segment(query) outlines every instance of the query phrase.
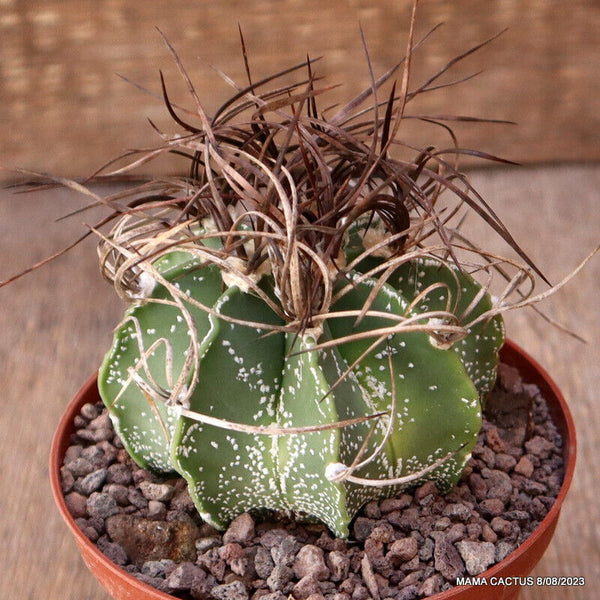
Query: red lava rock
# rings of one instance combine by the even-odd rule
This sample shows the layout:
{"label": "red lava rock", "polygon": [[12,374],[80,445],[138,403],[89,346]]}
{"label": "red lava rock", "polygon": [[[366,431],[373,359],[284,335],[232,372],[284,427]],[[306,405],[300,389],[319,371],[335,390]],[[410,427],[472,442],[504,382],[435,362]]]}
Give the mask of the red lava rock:
{"label": "red lava rock", "polygon": [[293,566],[293,570],[296,577],[300,579],[308,575],[313,575],[318,580],[324,580],[328,578],[330,573],[325,561],[324,553],[322,549],[316,546],[308,544],[302,547],[297,554]]}
{"label": "red lava rock", "polygon": [[488,491],[487,492],[487,498],[496,498],[506,502],[508,501],[512,493],[513,488],[511,480],[507,473],[496,469],[492,470],[483,469],[482,472],[483,477],[487,480]]}
{"label": "red lava rock", "polygon": [[266,581],[269,588],[273,591],[278,591],[283,589],[287,583],[291,581],[294,575],[293,569],[283,564],[279,564],[275,565]]}
{"label": "red lava rock", "polygon": [[522,456],[514,468],[514,472],[528,478],[532,475],[534,470],[534,466],[530,459],[526,456]]}
{"label": "red lava rock", "polygon": [[505,519],[499,516],[493,518],[490,525],[493,531],[497,534],[502,537],[506,537],[510,535],[513,531],[513,527],[511,523]]}
{"label": "red lava rock", "polygon": [[87,513],[92,517],[97,517],[101,519],[106,519],[119,512],[115,499],[108,495],[107,493],[94,492],[87,498]]}
{"label": "red lava rock", "polygon": [[496,453],[500,453],[504,452],[506,448],[506,444],[502,439],[499,433],[498,428],[494,426],[490,426],[486,432],[486,438],[487,444],[492,451]]}
{"label": "red lava rock", "polygon": [[223,536],[223,543],[237,542],[243,545],[249,544],[255,533],[255,524],[253,518],[247,513],[243,513],[234,519]]}
{"label": "red lava rock", "polygon": [[482,513],[487,517],[493,517],[498,516],[504,512],[505,508],[505,502],[504,502],[498,498],[490,498],[481,502],[479,506]]}
{"label": "red lava rock", "polygon": [[485,481],[479,473],[472,473],[469,477],[469,487],[477,500],[482,500],[486,498],[487,492],[487,485]]}
{"label": "red lava rock", "polygon": [[107,483],[113,483],[123,485],[129,485],[133,479],[130,467],[125,464],[121,463],[115,463],[109,466],[107,470]]}
{"label": "red lava rock", "polygon": [[386,544],[393,542],[395,538],[394,529],[390,523],[385,521],[383,521],[373,529],[369,536],[369,539]]}
{"label": "red lava rock", "polygon": [[292,591],[294,597],[298,600],[305,600],[314,594],[320,594],[320,589],[318,581],[312,574],[309,574],[300,579],[293,587]]}
{"label": "red lava rock", "polygon": [[377,525],[377,521],[373,519],[367,519],[369,518],[358,516],[355,521],[353,528],[354,538],[359,541],[364,541],[370,535],[372,531]]}
{"label": "red lava rock", "polygon": [[348,575],[350,567],[350,560],[345,553],[338,551],[331,551],[327,557],[327,562],[331,575],[332,581],[337,582],[345,580]]}
{"label": "red lava rock", "polygon": [[230,583],[215,586],[211,591],[212,596],[217,600],[245,600],[249,599],[247,587],[241,581],[235,581]]}
{"label": "red lava rock", "polygon": [[155,521],[127,515],[114,515],[106,520],[106,528],[110,537],[124,548],[132,562],[140,566],[146,561],[165,558],[178,562],[188,561],[193,562],[196,558],[195,541],[198,536],[198,528],[182,521]]}
{"label": "red lava rock", "polygon": [[152,501],[168,502],[173,497],[175,490],[172,485],[155,483],[148,481],[140,481],[139,487],[143,495],[147,500]]}
{"label": "red lava rock", "polygon": [[435,574],[426,579],[421,586],[419,590],[420,594],[425,597],[433,595],[439,593],[444,582],[443,578],[439,574]]}
{"label": "red lava rock", "polygon": [[404,510],[402,509],[409,507],[412,502],[412,496],[409,494],[404,494],[396,498],[384,499],[380,504],[380,510],[383,515],[387,514],[394,511]]}
{"label": "red lava rock", "polygon": [[398,563],[403,563],[408,561],[415,557],[418,551],[418,545],[416,539],[410,537],[405,538],[394,541],[391,545],[388,552],[388,557],[395,559]]}
{"label": "red lava rock", "polygon": [[482,532],[481,537],[483,541],[495,543],[498,539],[498,536],[489,525],[490,524],[484,523],[482,527]]}
{"label": "red lava rock", "polygon": [[517,463],[517,459],[513,456],[509,454],[504,453],[496,454],[495,463],[496,468],[508,473],[513,470]]}
{"label": "red lava rock", "polygon": [[554,448],[554,444],[543,437],[538,435],[529,440],[525,442],[525,448],[528,453],[540,458],[544,459],[549,457],[552,452]]}
{"label": "red lava rock", "polygon": [[489,542],[462,541],[457,542],[456,547],[465,564],[466,569],[468,574],[472,576],[479,575],[495,562],[495,548],[493,544]]}
{"label": "red lava rock", "polygon": [[434,481],[428,481],[422,485],[415,490],[414,494],[414,498],[415,502],[421,505],[427,504],[433,501],[435,497],[438,493],[437,487]]}
{"label": "red lava rock", "polygon": [[450,540],[443,534],[436,540],[434,553],[435,567],[446,579],[452,581],[464,574],[465,567],[457,550]]}
{"label": "red lava rock", "polygon": [[[506,382],[496,390],[497,400],[491,403],[500,421],[489,422],[487,412],[477,446],[459,484],[445,496],[440,496],[434,482],[426,482],[411,493],[367,504],[351,526],[353,536],[348,541],[334,538],[322,525],[302,524],[291,521],[256,521],[247,513],[234,520],[224,535],[201,521],[190,498],[185,480],[177,477],[164,481],[135,465],[111,430],[111,439],[93,441],[106,423],[102,407],[88,408],[79,419],[81,431],[87,431],[67,449],[61,473],[63,491],[82,531],[117,562],[122,563],[130,549],[111,537],[116,517],[136,523],[123,538],[124,545],[151,523],[156,530],[140,545],[148,547],[179,545],[175,538],[180,527],[192,530],[188,556],[172,560],[160,549],[160,558],[130,560],[124,567],[142,580],[166,592],[197,600],[285,600],[289,597],[305,600],[413,600],[448,589],[456,576],[477,571],[490,560],[493,547],[494,561],[501,560],[521,543],[550,509],[562,481],[561,441],[553,425],[546,420],[547,411],[537,389],[514,382],[521,396],[510,399],[506,391]],[[474,552],[484,549],[482,562],[477,565]],[[105,483],[97,485],[101,478],[96,472],[106,471]],[[526,431],[532,436],[524,447]],[[532,405],[535,410],[530,421],[528,415]],[[82,488],[94,491],[88,496],[82,492]],[[182,564],[189,565],[172,575]],[[508,398],[511,412],[505,411]]]}
{"label": "red lava rock", "polygon": [[173,591],[185,591],[191,589],[195,582],[198,580],[206,579],[207,574],[202,568],[191,562],[183,562],[174,568],[166,579],[166,584],[169,589]]}
{"label": "red lava rock", "polygon": [[65,502],[70,513],[75,518],[85,517],[87,514],[87,498],[83,495],[76,492],[72,492],[65,495]]}

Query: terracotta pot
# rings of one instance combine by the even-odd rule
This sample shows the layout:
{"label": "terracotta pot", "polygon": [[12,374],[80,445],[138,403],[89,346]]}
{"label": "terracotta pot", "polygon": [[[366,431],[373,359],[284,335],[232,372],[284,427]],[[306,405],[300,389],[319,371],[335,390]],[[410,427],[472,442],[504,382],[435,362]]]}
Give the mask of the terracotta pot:
{"label": "terracotta pot", "polygon": [[[504,362],[517,368],[525,382],[537,384],[548,402],[551,414],[564,441],[563,452],[566,468],[564,481],[554,505],[538,527],[524,543],[502,561],[480,575],[493,585],[459,586],[431,597],[432,600],[508,600],[517,598],[520,588],[515,578],[525,578],[540,560],[550,541],[557,523],[561,507],[570,485],[574,471],[576,452],[576,440],[573,420],[567,405],[560,391],[545,370],[515,344],[508,340],[501,352],[501,358]],[[173,596],[161,592],[139,581],[107,559],[81,531],[67,509],[61,488],[59,472],[74,429],[72,420],[79,412],[82,405],[88,402],[96,403],[99,399],[95,374],[86,383],[69,405],[60,422],[52,444],[50,459],[50,471],[52,491],[61,514],[74,536],[86,565],[102,585],[115,600],[173,600]]]}

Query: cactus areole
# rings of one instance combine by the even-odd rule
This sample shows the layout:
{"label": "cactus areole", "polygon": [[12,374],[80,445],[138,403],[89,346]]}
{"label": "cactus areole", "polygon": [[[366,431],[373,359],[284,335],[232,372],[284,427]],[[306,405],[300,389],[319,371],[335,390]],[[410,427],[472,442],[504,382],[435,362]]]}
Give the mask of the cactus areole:
{"label": "cactus areole", "polygon": [[[464,211],[474,212],[528,261],[496,216],[457,169],[455,159],[463,151],[455,145],[448,151],[426,148],[407,158],[404,154],[413,147],[399,137],[410,102],[437,81],[411,92],[406,65],[400,91],[393,68],[359,96],[327,117],[318,112],[315,99],[328,90],[317,87],[313,61],[308,61],[240,90],[211,117],[206,114],[182,65],[176,61],[196,103],[187,123],[162,89],[168,110],[184,132],[163,135],[164,145],[118,171],[126,171],[161,153],[175,153],[188,161],[188,176],[145,183],[131,191],[129,204],[119,193],[105,200],[120,218],[109,234],[102,234],[99,250],[102,270],[129,305],[99,372],[99,390],[125,447],[138,465],[166,475],[176,471],[187,481],[192,498],[203,520],[221,529],[242,512],[268,510],[321,520],[338,536],[348,536],[350,521],[365,502],[390,496],[430,479],[444,492],[459,480],[480,430],[483,403],[496,378],[498,355],[504,336],[501,314],[509,295],[536,269],[531,264],[513,277],[508,271],[517,264],[485,252],[468,242],[459,227]],[[304,72],[301,81],[262,92],[263,85],[294,72]],[[491,299],[491,277],[499,271],[508,283],[507,292]],[[418,117],[448,132],[442,117]]]}

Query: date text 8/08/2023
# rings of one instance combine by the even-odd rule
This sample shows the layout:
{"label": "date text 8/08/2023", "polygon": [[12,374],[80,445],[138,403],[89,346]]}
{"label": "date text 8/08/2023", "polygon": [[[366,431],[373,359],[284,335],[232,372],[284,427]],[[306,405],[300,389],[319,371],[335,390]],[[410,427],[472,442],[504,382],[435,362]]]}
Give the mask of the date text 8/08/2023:
{"label": "date text 8/08/2023", "polygon": [[585,586],[585,577],[559,576],[528,576],[526,577],[459,577],[456,581],[457,586],[465,585],[478,586]]}

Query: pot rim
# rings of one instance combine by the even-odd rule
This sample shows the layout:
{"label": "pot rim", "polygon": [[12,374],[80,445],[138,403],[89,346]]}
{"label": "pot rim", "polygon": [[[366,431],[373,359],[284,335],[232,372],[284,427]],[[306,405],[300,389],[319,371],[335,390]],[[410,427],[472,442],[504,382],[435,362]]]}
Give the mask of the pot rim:
{"label": "pot rim", "polygon": [[[557,423],[563,438],[563,455],[565,459],[565,472],[561,487],[553,505],[538,526],[523,543],[501,561],[476,577],[488,579],[495,577],[508,566],[523,557],[540,536],[555,527],[560,511],[572,481],[576,459],[576,437],[574,421],[567,403],[561,391],[545,369],[516,343],[507,339],[500,353],[501,359],[509,365],[525,367],[524,379],[529,383],[535,383],[542,391],[543,395],[554,397],[559,410],[555,410],[552,415]],[[63,519],[73,534],[81,551],[85,551],[89,560],[101,565],[114,576],[141,590],[149,600],[173,600],[174,596],[161,591],[141,581],[108,559],[84,533],[78,526],[67,508],[60,480],[60,471],[70,436],[73,430],[73,420],[87,397],[97,386],[97,373],[94,373],[85,383],[70,402],[62,416],[53,437],[50,454],[50,481],[53,496]],[[431,596],[429,600],[450,600],[471,586],[455,586],[451,589]]]}

